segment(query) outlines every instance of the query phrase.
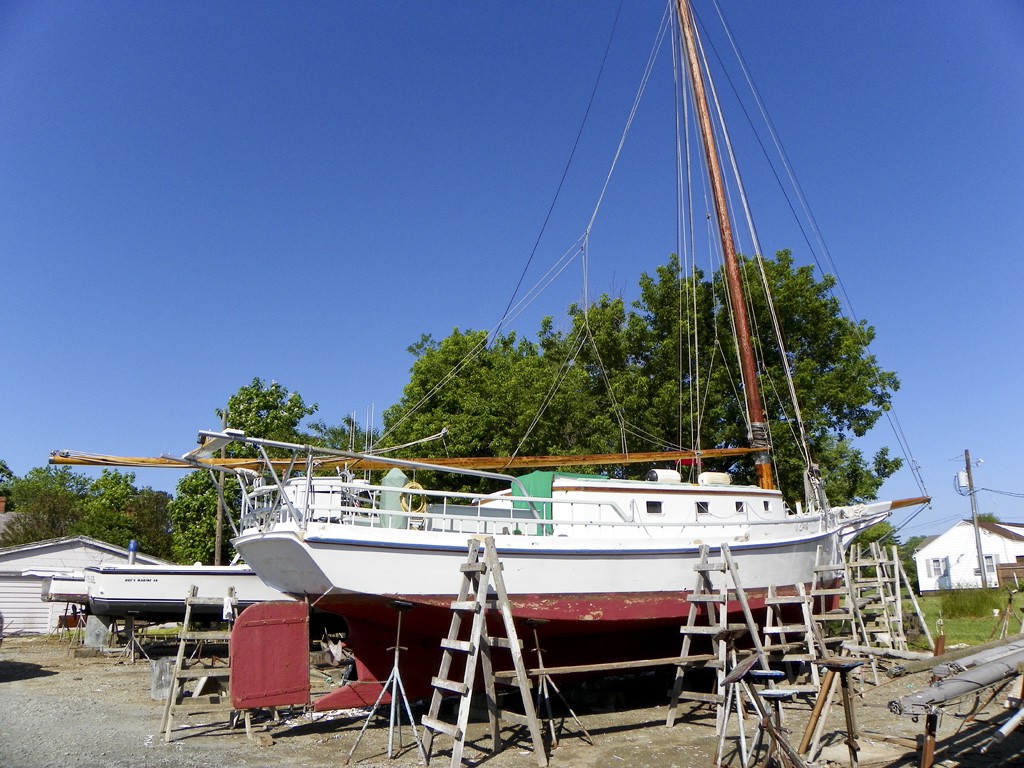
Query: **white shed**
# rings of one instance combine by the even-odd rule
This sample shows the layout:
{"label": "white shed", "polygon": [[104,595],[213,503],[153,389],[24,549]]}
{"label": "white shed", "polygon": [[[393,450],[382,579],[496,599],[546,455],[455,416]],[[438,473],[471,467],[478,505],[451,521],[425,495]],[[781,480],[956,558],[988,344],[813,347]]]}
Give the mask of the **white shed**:
{"label": "white shed", "polygon": [[[962,520],[918,549],[914,554],[918,575],[919,589],[921,593],[960,588],[977,588],[981,586],[981,579],[974,525],[971,520]],[[997,565],[1024,563],[1024,525],[1004,523],[979,522],[982,555],[985,562],[986,582],[989,587],[997,585]]]}
{"label": "white shed", "polygon": [[[127,549],[85,536],[76,536],[42,541],[0,549],[0,627],[4,634],[45,633],[56,627],[58,619],[66,610],[66,604],[44,602],[40,597],[45,573],[79,573],[87,566],[108,563],[127,563],[129,554]],[[139,553],[135,562],[163,564],[164,560]]]}

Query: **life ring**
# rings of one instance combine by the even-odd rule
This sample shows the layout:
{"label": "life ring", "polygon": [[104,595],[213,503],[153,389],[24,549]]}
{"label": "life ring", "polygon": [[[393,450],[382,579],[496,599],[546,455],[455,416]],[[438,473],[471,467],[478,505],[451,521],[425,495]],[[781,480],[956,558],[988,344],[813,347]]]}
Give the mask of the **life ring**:
{"label": "life ring", "polygon": [[421,514],[425,512],[427,507],[427,501],[425,495],[418,495],[415,504],[413,504],[413,492],[418,491],[422,492],[424,489],[422,485],[414,481],[409,481],[402,489],[409,492],[402,493],[400,497],[400,503],[404,513]]}

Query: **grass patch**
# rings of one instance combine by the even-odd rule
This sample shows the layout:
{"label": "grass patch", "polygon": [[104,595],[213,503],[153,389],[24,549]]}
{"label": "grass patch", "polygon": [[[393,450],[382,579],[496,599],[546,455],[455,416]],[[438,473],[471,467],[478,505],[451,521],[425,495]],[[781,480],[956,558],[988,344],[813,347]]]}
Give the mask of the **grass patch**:
{"label": "grass patch", "polygon": [[940,607],[944,619],[965,618],[976,618],[991,617],[994,610],[1001,613],[1007,602],[1007,593],[1000,590],[980,589],[955,589],[943,592],[940,596]]}
{"label": "grass patch", "polygon": [[[935,638],[938,634],[938,618],[942,618],[947,647],[958,644],[977,645],[997,638],[1002,620],[1002,613],[1007,604],[1008,594],[1006,590],[994,589],[987,590],[975,589],[955,590],[919,597],[918,601],[924,614],[930,631]],[[1020,610],[1021,596],[1014,596],[1014,614],[1009,621],[1008,634],[1021,632],[1021,614]],[[917,637],[913,643],[914,648],[927,649],[927,641],[922,637]],[[913,606],[906,600],[904,607],[904,616],[913,616]],[[993,615],[993,610],[998,611],[999,615]]]}

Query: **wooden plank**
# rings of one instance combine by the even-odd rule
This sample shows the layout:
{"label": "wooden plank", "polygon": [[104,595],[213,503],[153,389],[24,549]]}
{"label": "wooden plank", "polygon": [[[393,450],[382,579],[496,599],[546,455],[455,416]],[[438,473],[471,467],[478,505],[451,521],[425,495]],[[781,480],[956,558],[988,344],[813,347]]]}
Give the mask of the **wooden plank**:
{"label": "wooden plank", "polygon": [[423,715],[421,719],[421,725],[433,731],[441,732],[456,740],[462,740],[462,731],[456,726],[426,715]]}
{"label": "wooden plank", "polygon": [[[609,671],[628,669],[641,669],[662,666],[683,666],[715,660],[716,656],[712,654],[703,654],[682,657],[678,656],[641,660],[631,660],[582,665],[570,665],[554,667],[530,668],[525,671],[531,678],[543,674],[553,675]],[[514,677],[516,673],[511,670],[495,672],[495,676],[504,679]]]}

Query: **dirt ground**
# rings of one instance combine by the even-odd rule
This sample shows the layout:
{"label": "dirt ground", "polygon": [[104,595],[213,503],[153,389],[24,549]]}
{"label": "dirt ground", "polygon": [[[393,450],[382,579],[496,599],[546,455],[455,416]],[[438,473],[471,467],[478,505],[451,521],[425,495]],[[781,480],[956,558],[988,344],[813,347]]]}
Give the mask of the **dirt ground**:
{"label": "dirt ground", "polygon": [[[206,768],[226,764],[256,768],[282,766],[342,766],[366,719],[366,710],[313,715],[297,712],[285,715],[279,723],[263,722],[258,740],[247,739],[244,727],[232,729],[210,716],[192,715],[168,745],[158,732],[164,705],[151,699],[151,664],[144,659],[133,663],[113,653],[91,658],[75,658],[67,644],[50,637],[8,637],[0,647],[0,765],[4,768],[82,767],[102,765],[108,768]],[[571,717],[557,720],[562,726],[559,746],[549,754],[552,768],[580,768],[584,766],[712,766],[718,741],[712,711],[706,707],[687,707],[675,728],[665,728],[667,679],[649,674],[562,686],[595,743],[587,744]],[[887,702],[928,685],[926,672],[908,677],[882,680],[881,687],[866,686],[854,709],[861,733],[859,759],[860,766],[917,766],[921,759],[912,746],[924,732],[924,723],[889,713]],[[966,709],[946,712],[940,722],[935,764],[949,768],[1023,764],[1024,732],[1018,732],[982,755],[978,751],[1008,714],[1001,694],[969,721]],[[506,728],[502,735],[511,742],[495,756],[486,752],[485,723],[474,723],[465,750],[465,764],[510,768],[537,765],[524,729]],[[351,763],[369,766],[412,766],[419,762],[408,725],[402,730],[403,747],[395,759],[387,759],[387,719],[385,714],[371,722]],[[850,765],[842,706],[832,707],[817,765]],[[791,741],[798,744],[811,711],[806,701],[786,708],[785,723]],[[436,736],[432,764],[445,766],[450,760],[451,741],[443,735]],[[728,728],[726,765],[739,766],[735,719]],[[334,670],[315,671],[311,679],[323,685]],[[756,719],[746,719],[746,733],[756,732]]]}

